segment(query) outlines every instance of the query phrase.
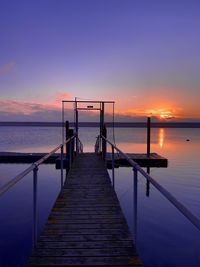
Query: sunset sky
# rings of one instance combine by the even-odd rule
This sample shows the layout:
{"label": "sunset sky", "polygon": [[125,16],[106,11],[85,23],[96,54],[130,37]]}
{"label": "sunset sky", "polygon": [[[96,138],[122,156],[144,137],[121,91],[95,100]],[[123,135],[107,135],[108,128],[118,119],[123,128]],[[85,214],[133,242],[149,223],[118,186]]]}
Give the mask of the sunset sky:
{"label": "sunset sky", "polygon": [[83,99],[106,100],[115,100],[116,117],[123,118],[124,121],[137,120],[151,114],[161,120],[191,120],[200,121],[200,13],[200,0],[62,0],[0,0],[0,120],[32,120],[53,121],[60,120],[61,100],[78,98]]}

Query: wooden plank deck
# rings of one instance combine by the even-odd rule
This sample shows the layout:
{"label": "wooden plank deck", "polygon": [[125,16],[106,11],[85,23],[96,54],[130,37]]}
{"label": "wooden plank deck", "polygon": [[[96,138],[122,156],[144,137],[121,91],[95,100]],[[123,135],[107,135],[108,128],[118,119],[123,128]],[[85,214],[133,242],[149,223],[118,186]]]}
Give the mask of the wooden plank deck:
{"label": "wooden plank deck", "polygon": [[115,192],[111,185],[109,176],[104,163],[100,157],[93,153],[85,153],[79,155],[75,160],[72,168],[69,173],[66,181],[64,187],[58,197],[51,212],[42,234],[32,255],[29,259],[27,266],[119,266],[143,266],[138,257],[125,219],[121,209]]}

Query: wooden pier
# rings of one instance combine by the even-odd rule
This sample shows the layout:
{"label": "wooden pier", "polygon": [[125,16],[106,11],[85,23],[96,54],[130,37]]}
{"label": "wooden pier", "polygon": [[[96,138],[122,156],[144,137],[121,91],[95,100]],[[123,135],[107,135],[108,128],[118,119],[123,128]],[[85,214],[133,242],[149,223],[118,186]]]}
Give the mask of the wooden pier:
{"label": "wooden pier", "polygon": [[69,172],[64,186],[59,195],[53,207],[47,222],[32,255],[29,259],[27,266],[119,266],[143,266],[137,255],[132,238],[115,192],[111,184],[109,176],[104,163],[100,156],[93,153],[83,153],[76,157],[72,167]]}

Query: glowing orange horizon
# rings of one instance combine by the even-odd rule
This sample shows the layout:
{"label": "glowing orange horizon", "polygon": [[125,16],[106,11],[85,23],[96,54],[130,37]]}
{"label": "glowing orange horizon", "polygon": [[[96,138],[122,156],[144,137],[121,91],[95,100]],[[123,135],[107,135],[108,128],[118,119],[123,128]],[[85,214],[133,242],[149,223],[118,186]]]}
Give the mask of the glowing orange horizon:
{"label": "glowing orange horizon", "polygon": [[[119,100],[115,102],[115,116],[124,118],[124,120],[136,117],[138,118],[142,118],[150,116],[163,121],[169,120],[196,119],[200,119],[199,112],[197,115],[197,110],[195,110],[193,106],[188,106],[183,109],[183,105],[178,105],[175,103],[171,103],[168,101],[164,102],[157,98],[153,100],[151,98],[151,103],[137,101],[133,102],[133,99],[136,99],[136,97],[132,98],[130,97],[131,101],[123,99]],[[24,114],[30,116],[39,110],[43,112],[48,111],[61,111],[61,103],[63,99],[74,99],[71,95],[66,92],[59,92],[48,100],[46,99],[41,103],[34,101],[30,102],[17,100],[0,100],[0,111],[2,112]],[[112,106],[108,106],[105,111],[107,114],[112,115],[113,110]],[[91,111],[91,117],[97,112]]]}
{"label": "glowing orange horizon", "polygon": [[166,109],[149,109],[139,110],[135,109],[130,110],[130,109],[126,111],[116,110],[117,115],[127,116],[134,117],[146,117],[150,116],[151,117],[155,117],[158,119],[162,120],[177,119],[182,117],[180,113]]}

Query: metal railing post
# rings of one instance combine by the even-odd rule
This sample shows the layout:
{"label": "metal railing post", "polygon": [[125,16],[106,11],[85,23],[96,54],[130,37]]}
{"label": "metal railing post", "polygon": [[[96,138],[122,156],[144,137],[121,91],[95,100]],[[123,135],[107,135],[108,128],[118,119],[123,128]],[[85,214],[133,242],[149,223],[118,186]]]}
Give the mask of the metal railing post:
{"label": "metal railing post", "polygon": [[72,159],[72,144],[70,139],[69,146],[69,169],[71,169]]}
{"label": "metal railing post", "polygon": [[107,140],[106,142],[107,134],[107,130],[105,126],[105,124],[102,131],[102,134],[104,138],[102,140],[102,157],[104,161],[106,160],[107,148]]}
{"label": "metal railing post", "polygon": [[75,101],[75,128],[76,140],[75,138],[76,144],[76,152],[78,155],[78,133],[79,129],[78,124],[78,104],[76,99]]}
{"label": "metal railing post", "polygon": [[37,222],[38,218],[37,209],[37,182],[38,174],[37,176],[38,168],[36,165],[35,168],[33,170],[33,248],[35,248],[37,241]]}
{"label": "metal railing post", "polygon": [[133,168],[133,185],[134,183],[133,190],[133,226],[134,230],[133,232],[135,244],[137,243],[137,200],[138,190],[137,186],[138,182],[138,172],[136,168],[134,166]]}
{"label": "metal railing post", "polygon": [[115,187],[115,169],[114,171],[115,165],[114,152],[114,148],[111,144],[112,152],[112,184],[114,189]]}
{"label": "metal railing post", "polygon": [[61,190],[63,186],[63,181],[64,183],[63,178],[63,144],[61,147]]}

